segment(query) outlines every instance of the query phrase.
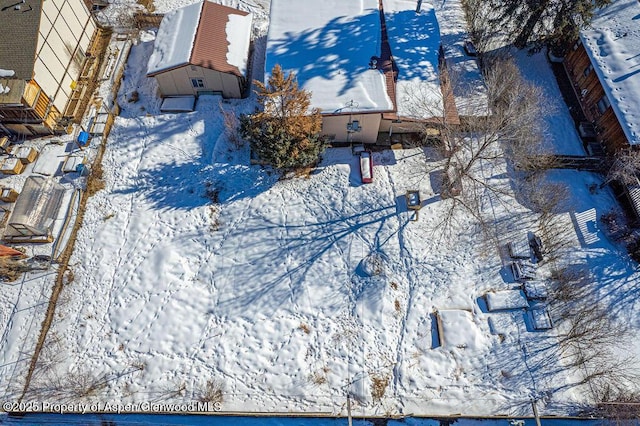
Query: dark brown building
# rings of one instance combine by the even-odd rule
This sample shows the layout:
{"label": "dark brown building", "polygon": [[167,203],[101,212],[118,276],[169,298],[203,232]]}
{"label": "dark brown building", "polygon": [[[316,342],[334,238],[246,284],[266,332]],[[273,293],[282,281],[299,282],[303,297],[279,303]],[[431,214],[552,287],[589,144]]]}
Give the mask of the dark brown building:
{"label": "dark brown building", "polygon": [[581,32],[580,38],[566,56],[564,62],[565,69],[573,84],[585,115],[595,128],[597,138],[608,152],[612,153],[628,147],[640,147],[640,25],[637,20],[640,15],[640,3],[636,0],[619,0],[597,12],[590,28]]}

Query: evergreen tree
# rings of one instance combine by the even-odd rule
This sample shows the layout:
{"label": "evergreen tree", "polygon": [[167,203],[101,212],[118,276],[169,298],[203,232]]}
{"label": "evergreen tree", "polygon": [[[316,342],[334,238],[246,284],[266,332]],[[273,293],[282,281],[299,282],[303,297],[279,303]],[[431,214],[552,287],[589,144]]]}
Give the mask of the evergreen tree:
{"label": "evergreen tree", "polygon": [[539,48],[544,44],[548,44],[559,54],[569,43],[573,43],[578,37],[579,31],[589,25],[597,8],[605,6],[612,0],[490,0],[490,4],[493,9],[498,11],[498,17],[492,20],[494,27],[511,28],[511,38],[516,47],[523,48],[530,42],[534,42],[534,48]]}
{"label": "evergreen tree", "polygon": [[319,109],[310,108],[310,99],[311,95],[307,90],[299,89],[294,73],[285,74],[279,65],[275,65],[266,84],[256,81],[258,101],[263,109],[251,115],[243,115],[240,119],[240,131],[243,137],[249,141],[252,148],[260,158],[275,167],[281,169],[292,169],[310,166],[315,164],[326,147],[326,138],[320,135],[322,121]]}

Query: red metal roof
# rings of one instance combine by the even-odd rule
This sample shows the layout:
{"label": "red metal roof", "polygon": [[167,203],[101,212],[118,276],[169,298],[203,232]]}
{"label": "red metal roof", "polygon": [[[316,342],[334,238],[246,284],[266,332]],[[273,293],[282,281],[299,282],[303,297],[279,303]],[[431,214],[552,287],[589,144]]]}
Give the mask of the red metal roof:
{"label": "red metal roof", "polygon": [[190,60],[190,64],[200,66],[222,72],[234,74],[238,76],[244,76],[237,67],[227,62],[227,55],[229,43],[227,38],[226,27],[229,20],[229,15],[236,15],[245,16],[249,13],[229,7],[210,2],[205,0],[203,6],[198,27],[195,38]]}

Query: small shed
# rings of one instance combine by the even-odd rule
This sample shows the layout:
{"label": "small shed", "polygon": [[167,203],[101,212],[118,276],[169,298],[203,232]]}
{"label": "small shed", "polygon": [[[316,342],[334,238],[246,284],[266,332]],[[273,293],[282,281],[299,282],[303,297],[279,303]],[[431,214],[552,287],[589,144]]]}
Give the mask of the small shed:
{"label": "small shed", "polygon": [[154,45],[154,49],[148,63],[148,77],[154,77],[158,83],[159,89],[163,97],[208,94],[220,94],[226,98],[241,98],[245,90],[248,79],[248,62],[252,24],[252,14],[206,0],[201,2],[182,7],[166,14],[161,23]]}
{"label": "small shed", "polygon": [[4,237],[4,241],[52,241],[52,227],[58,215],[65,193],[64,187],[52,179],[38,176],[30,176],[26,180],[8,222]]}

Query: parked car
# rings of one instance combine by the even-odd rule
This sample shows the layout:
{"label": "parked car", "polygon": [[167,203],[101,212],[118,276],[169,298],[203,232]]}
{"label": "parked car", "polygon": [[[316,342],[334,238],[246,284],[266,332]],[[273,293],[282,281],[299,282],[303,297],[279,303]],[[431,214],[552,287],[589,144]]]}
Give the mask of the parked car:
{"label": "parked car", "polygon": [[360,152],[360,171],[361,179],[362,183],[369,183],[373,182],[373,160],[371,151],[365,151]]}

